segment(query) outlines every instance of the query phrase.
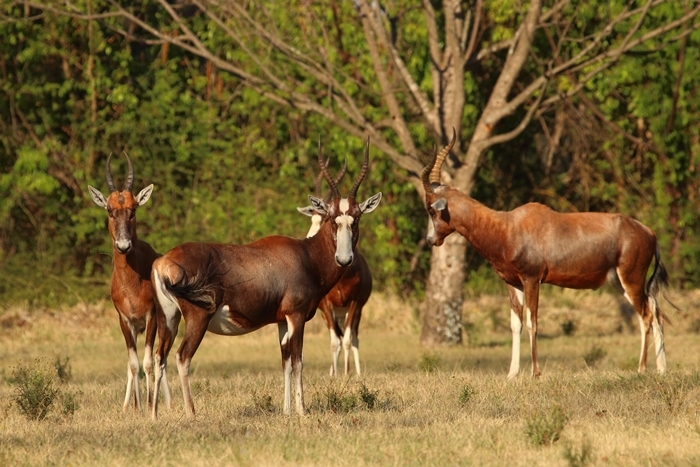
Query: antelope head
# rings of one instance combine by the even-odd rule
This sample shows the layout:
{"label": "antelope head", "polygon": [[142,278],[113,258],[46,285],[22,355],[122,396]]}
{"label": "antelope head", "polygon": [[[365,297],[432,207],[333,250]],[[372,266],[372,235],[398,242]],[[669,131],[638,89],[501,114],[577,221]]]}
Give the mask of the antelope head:
{"label": "antelope head", "polygon": [[331,197],[329,202],[309,194],[310,204],[314,211],[322,216],[320,224],[327,220],[331,223],[333,239],[336,246],[335,259],[336,264],[341,267],[346,267],[351,265],[354,259],[354,249],[359,237],[359,224],[362,214],[371,212],[378,206],[382,195],[380,191],[363,202],[358,204],[355,199],[358,189],[368,170],[369,160],[369,138],[365,150],[363,164],[360,173],[347,198],[343,198],[340,193],[336,181],[331,177],[326,165],[323,161],[320,140],[318,146],[318,160],[321,172],[331,188]]}
{"label": "antelope head", "polygon": [[440,171],[445,159],[454,145],[456,140],[456,131],[453,130],[453,136],[450,142],[438,153],[437,152],[432,162],[423,169],[421,177],[425,191],[426,201],[426,208],[430,218],[426,240],[430,246],[440,246],[448,235],[455,231],[455,227],[452,225],[450,215],[447,199],[451,188],[440,183]]}
{"label": "antelope head", "polygon": [[132,164],[128,154],[124,152],[128,165],[128,174],[123,191],[118,191],[113,182],[110,166],[112,154],[110,153],[106,163],[106,179],[110,194],[106,199],[100,191],[93,187],[88,185],[89,192],[93,200],[97,205],[106,209],[108,213],[108,225],[115,250],[122,254],[126,254],[131,250],[133,243],[136,239],[136,225],[135,216],[137,208],[147,202],[154,188],[153,184],[149,185],[134,196],[132,192],[134,177]]}

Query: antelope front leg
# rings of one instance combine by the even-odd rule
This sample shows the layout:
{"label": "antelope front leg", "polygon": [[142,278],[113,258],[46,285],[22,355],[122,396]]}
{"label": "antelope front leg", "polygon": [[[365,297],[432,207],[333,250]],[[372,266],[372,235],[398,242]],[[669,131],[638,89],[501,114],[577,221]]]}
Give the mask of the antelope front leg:
{"label": "antelope front leg", "polygon": [[119,319],[122,332],[126,343],[128,354],[127,379],[125,395],[123,406],[125,412],[128,408],[132,393],[134,394],[134,408],[141,412],[141,406],[139,382],[139,374],[140,366],[136,346],[136,332],[133,326],[120,314]]}
{"label": "antelope front leg", "polygon": [[512,354],[510,367],[507,379],[513,379],[519,374],[520,364],[520,343],[522,326],[524,295],[522,291],[511,286],[507,286],[511,306],[510,313],[512,336]]}
{"label": "antelope front leg", "polygon": [[147,318],[145,336],[145,352],[143,362],[143,366],[146,378],[146,388],[147,406],[149,411],[152,411],[153,397],[157,397],[157,394],[153,394],[153,389],[152,385],[153,377],[153,350],[157,329],[157,317],[152,312]]}
{"label": "antelope front leg", "polygon": [[291,377],[292,371],[290,347],[290,339],[287,319],[283,322],[278,323],[278,333],[281,353],[284,378],[284,392],[283,413],[286,415],[291,415]]}
{"label": "antelope front leg", "polygon": [[527,320],[527,324],[530,340],[532,359],[532,377],[539,377],[541,374],[538,363],[537,340],[537,325],[538,311],[539,289],[539,283],[537,279],[534,279],[524,284],[524,290],[525,312]]}
{"label": "antelope front leg", "polygon": [[167,357],[172,347],[179,324],[181,314],[177,311],[171,320],[166,320],[165,316],[160,317],[158,325],[159,345],[155,357],[155,378],[153,391],[154,395],[152,410],[152,419],[156,421],[157,415],[159,390],[162,380],[166,406],[169,410],[172,408],[170,391],[166,373],[167,365]]}
{"label": "antelope front leg", "polygon": [[305,411],[303,399],[302,371],[303,361],[302,353],[303,349],[303,338],[304,320],[299,323],[295,323],[290,316],[286,316],[285,322],[278,323],[278,330],[284,375],[284,406],[283,410],[285,415],[291,415],[292,383],[292,375],[294,375],[296,410],[299,415],[303,415]]}

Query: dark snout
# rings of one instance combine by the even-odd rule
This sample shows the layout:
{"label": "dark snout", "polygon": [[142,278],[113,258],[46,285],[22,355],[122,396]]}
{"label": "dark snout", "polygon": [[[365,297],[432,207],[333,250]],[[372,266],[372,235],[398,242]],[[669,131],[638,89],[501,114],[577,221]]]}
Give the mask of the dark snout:
{"label": "dark snout", "polygon": [[132,245],[131,241],[121,241],[117,240],[119,241],[115,241],[115,247],[118,252],[122,254],[126,254],[131,250],[132,246]]}
{"label": "dark snout", "polygon": [[352,255],[348,256],[343,256],[343,257],[336,255],[335,258],[336,263],[339,267],[344,268],[350,266],[353,262],[354,258]]}

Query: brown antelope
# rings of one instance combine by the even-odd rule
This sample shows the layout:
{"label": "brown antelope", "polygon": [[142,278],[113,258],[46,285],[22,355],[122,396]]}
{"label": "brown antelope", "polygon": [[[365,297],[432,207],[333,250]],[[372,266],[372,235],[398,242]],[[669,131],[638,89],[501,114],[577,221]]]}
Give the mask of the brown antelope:
{"label": "brown antelope", "polygon": [[[663,318],[657,298],[660,287],[667,285],[668,274],[661,260],[656,237],[653,231],[641,223],[624,214],[592,213],[558,213],[539,203],[528,203],[509,212],[493,211],[456,189],[440,184],[440,169],[457,138],[455,133],[452,139],[421,173],[426,195],[426,205],[431,220],[426,240],[431,245],[440,246],[448,235],[455,231],[464,236],[475,249],[493,266],[500,278],[506,282],[511,304],[511,326],[513,342],[509,379],[518,375],[520,363],[520,338],[524,310],[530,338],[533,377],[541,375],[537,357],[537,325],[539,290],[541,282],[576,289],[596,289],[607,283],[612,284],[635,307],[641,326],[641,349],[638,372],[646,371],[648,333],[652,328],[655,342],[657,372],[664,373],[666,368],[663,334]],[[651,261],[655,260],[654,270],[647,283],[646,277]]]}
{"label": "brown antelope", "polygon": [[[125,151],[128,165],[128,174],[123,191],[118,191],[114,183],[110,169],[111,153],[106,161],[106,179],[110,194],[106,199],[100,191],[91,186],[87,187],[95,204],[106,209],[108,213],[108,226],[113,246],[113,261],[114,267],[111,282],[111,298],[119,316],[119,321],[128,351],[128,364],[126,390],[123,409],[127,410],[133,389],[135,409],[141,410],[141,403],[139,385],[139,362],[136,345],[138,335],[145,331],[145,351],[143,366],[146,376],[147,405],[152,406],[152,395],[151,388],[153,361],[152,357],[157,325],[154,296],[151,281],[151,268],[155,259],[160,256],[148,243],[137,238],[135,217],[137,208],[147,202],[153,190],[153,183],[140,191],[136,197],[131,193],[134,177],[132,162]],[[165,402],[170,406],[170,394],[166,378],[164,385]]]}
{"label": "brown antelope", "polygon": [[[355,368],[358,375],[361,374],[358,333],[362,310],[372,291],[372,276],[366,261],[362,254],[357,252],[354,262],[346,269],[341,278],[325,297],[321,301],[319,307],[322,311],[323,317],[330,334],[331,361],[330,376],[336,376],[341,343],[344,351],[344,366],[345,376],[349,373],[351,348],[354,358]],[[313,237],[319,230],[322,224],[329,220],[328,216],[316,210],[312,205],[296,208],[300,213],[311,217],[312,224],[307,234],[307,238]],[[317,198],[321,198],[321,183],[322,173],[317,177],[315,186]],[[335,180],[336,186],[344,175],[345,165]],[[330,191],[323,199],[326,203],[330,202]]]}
{"label": "brown antelope", "polygon": [[[189,379],[189,371],[191,360],[207,331],[222,335],[234,336],[249,333],[269,324],[277,323],[284,375],[284,414],[291,415],[292,373],[294,377],[296,412],[304,414],[302,378],[302,355],[304,323],[313,317],[319,304],[356,258],[355,248],[359,234],[359,224],[362,214],[372,212],[380,202],[381,192],[358,204],[354,197],[368,169],[369,147],[368,141],[361,171],[347,198],[343,198],[323,162],[319,140],[318,158],[322,173],[330,185],[333,197],[329,203],[309,195],[310,204],[318,211],[329,217],[315,236],[300,240],[282,236],[269,236],[247,245],[236,245],[201,243],[186,243],[174,248],[154,262],[152,276],[155,291],[162,310],[158,316],[159,345],[155,357],[155,391],[159,386],[161,375],[165,373],[167,359],[181,316],[185,321],[186,327],[183,339],[176,355],[186,414],[191,419],[195,414]],[[157,417],[157,398],[151,416]]]}

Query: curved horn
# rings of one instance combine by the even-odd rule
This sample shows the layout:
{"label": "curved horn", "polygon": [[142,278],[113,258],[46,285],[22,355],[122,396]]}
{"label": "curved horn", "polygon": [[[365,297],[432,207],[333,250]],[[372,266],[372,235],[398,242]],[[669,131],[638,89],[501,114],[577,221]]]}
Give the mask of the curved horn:
{"label": "curved horn", "polygon": [[[429,180],[429,176],[435,164],[436,158],[435,156],[429,164],[425,166],[421,173],[421,178],[426,193],[429,193],[433,192],[431,184]],[[433,151],[437,152],[435,147]]]}
{"label": "curved horn", "polygon": [[337,185],[330,175],[327,167],[323,162],[322,154],[321,149],[321,141],[319,136],[318,147],[318,160],[321,171],[322,174],[328,183],[331,189],[332,196],[334,197],[341,198],[341,196]]}
{"label": "curved horn", "polygon": [[[341,181],[346,172],[347,166],[347,157],[344,161],[343,167],[341,169],[338,175],[336,176],[335,181],[336,185]],[[326,203],[330,202],[331,197],[329,192],[327,193],[325,197],[323,199]],[[320,198],[320,194],[316,196]],[[320,180],[320,175],[319,177],[319,182]],[[326,165],[329,162],[327,161]]]}
{"label": "curved horn", "polygon": [[133,183],[134,179],[134,175],[132,163],[127,153],[124,150],[124,155],[126,156],[128,164],[128,175],[125,184],[125,191],[127,191],[131,192],[132,190]]}
{"label": "curved horn", "polygon": [[[314,186],[315,188],[315,194],[317,198],[321,198],[322,196],[322,187],[323,173],[321,172],[316,177]],[[330,158],[330,157],[326,159],[325,165],[327,166],[329,162]]]}
{"label": "curved horn", "polygon": [[368,136],[366,147],[365,151],[363,164],[358,178],[352,188],[348,197],[349,198],[355,198],[356,196],[357,190],[365,177],[368,171],[369,157],[370,137]]}
{"label": "curved horn", "polygon": [[110,153],[107,160],[106,165],[105,174],[106,172],[106,179],[110,193],[113,192],[117,191],[116,187],[115,187],[110,169],[110,165],[112,154],[113,153]]}
{"label": "curved horn", "polygon": [[440,171],[445,159],[453,147],[456,141],[456,131],[453,127],[453,134],[452,138],[448,144],[437,154],[435,159],[434,166],[430,173],[429,181],[432,183],[440,183]]}

